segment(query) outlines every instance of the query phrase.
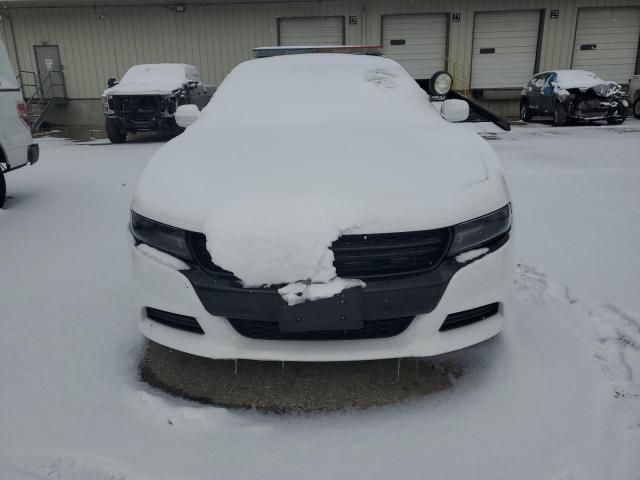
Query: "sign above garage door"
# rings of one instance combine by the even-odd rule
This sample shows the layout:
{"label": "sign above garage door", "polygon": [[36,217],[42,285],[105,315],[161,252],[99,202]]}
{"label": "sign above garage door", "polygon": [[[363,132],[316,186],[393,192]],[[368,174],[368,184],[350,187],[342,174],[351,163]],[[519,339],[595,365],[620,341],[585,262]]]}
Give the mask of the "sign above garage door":
{"label": "sign above garage door", "polygon": [[535,72],[536,66],[541,15],[541,10],[530,10],[528,11],[484,12],[475,14],[471,77],[471,88],[476,89],[509,88],[518,88],[523,86]]}
{"label": "sign above garage door", "polygon": [[448,16],[444,14],[410,14],[408,15],[386,15],[382,17],[382,40],[384,55],[398,61],[415,79],[429,79],[434,72],[445,68],[446,64]]}
{"label": "sign above garage door", "polygon": [[282,46],[310,46],[333,45],[344,45],[344,34],[345,28],[344,21],[344,17],[338,16],[333,16],[329,17],[304,17],[278,18],[278,44]]}
{"label": "sign above garage door", "polygon": [[638,54],[640,31],[640,7],[630,8],[586,8],[579,10],[572,64],[573,68],[592,71],[602,78],[622,83],[628,83],[630,77],[635,73]]}

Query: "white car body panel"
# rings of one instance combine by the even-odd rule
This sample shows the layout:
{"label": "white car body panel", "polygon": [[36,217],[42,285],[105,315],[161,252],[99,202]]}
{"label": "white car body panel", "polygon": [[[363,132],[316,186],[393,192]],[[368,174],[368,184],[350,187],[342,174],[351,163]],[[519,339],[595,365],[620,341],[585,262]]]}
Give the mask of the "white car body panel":
{"label": "white car body panel", "polygon": [[[211,358],[292,361],[345,361],[390,358],[432,356],[460,349],[484,341],[497,335],[503,327],[513,280],[512,273],[515,267],[512,241],[502,248],[466,266],[454,275],[443,297],[434,311],[417,317],[406,331],[394,337],[382,339],[322,341],[299,341],[257,340],[243,337],[234,330],[225,318],[212,316],[203,307],[187,278],[177,270],[158,261],[132,247],[133,262],[140,330],[148,338],[165,346],[192,354]],[[448,315],[497,301],[502,303],[500,313],[481,322],[444,332],[437,331]],[[150,320],[146,317],[144,305],[175,313],[195,317],[205,332],[204,336],[175,329]]]}
{"label": "white car body panel", "polygon": [[30,130],[26,126],[18,115],[16,108],[17,104],[23,101],[20,90],[16,82],[14,73],[4,43],[0,37],[0,145],[10,169],[18,168],[28,163],[28,148],[33,143]]}

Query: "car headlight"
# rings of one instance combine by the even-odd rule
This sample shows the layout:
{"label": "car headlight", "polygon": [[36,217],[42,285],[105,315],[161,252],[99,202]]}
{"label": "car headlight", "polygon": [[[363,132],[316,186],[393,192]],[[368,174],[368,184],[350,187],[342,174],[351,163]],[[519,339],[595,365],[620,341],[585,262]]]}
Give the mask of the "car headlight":
{"label": "car headlight", "polygon": [[185,260],[192,260],[192,256],[187,241],[187,231],[154,221],[140,215],[132,211],[131,214],[131,231],[134,237],[138,242],[146,244],[159,250]]}
{"label": "car headlight", "polygon": [[511,227],[511,206],[509,204],[504,207],[496,211],[482,217],[466,222],[454,226],[453,239],[449,252],[449,256],[455,256],[466,251],[483,247],[491,243],[508,232]]}
{"label": "car headlight", "polygon": [[452,79],[451,75],[444,71],[438,71],[431,76],[429,83],[429,88],[431,91],[432,95],[444,96],[451,90],[452,84]]}

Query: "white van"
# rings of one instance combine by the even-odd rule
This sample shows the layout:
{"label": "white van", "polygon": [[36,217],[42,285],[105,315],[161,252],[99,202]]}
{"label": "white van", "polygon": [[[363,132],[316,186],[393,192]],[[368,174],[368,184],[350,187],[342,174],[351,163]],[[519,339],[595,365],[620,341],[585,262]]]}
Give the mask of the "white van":
{"label": "white van", "polygon": [[6,194],[6,186],[3,174],[29,164],[33,164],[39,159],[39,146],[33,142],[30,130],[26,121],[27,108],[24,102],[13,71],[4,42],[0,35],[0,208],[2,208]]}

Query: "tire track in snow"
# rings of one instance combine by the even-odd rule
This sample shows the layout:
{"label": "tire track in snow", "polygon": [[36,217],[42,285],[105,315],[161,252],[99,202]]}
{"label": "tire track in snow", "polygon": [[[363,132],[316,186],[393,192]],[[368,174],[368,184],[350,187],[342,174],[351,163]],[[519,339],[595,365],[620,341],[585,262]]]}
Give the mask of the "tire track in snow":
{"label": "tire track in snow", "polygon": [[69,456],[62,454],[15,456],[7,461],[3,459],[0,463],[0,478],[7,479],[60,480],[161,480],[158,476],[150,477],[128,469],[122,468],[116,465],[108,458],[97,458],[86,456]]}
{"label": "tire track in snow", "polygon": [[[595,350],[594,356],[601,364],[602,371],[612,383],[613,398],[640,401],[640,381],[637,369],[640,365],[640,320],[611,303],[593,304],[572,293],[569,287],[549,281],[545,273],[528,264],[518,264],[515,285],[516,295],[525,301],[532,301],[543,304],[553,300],[568,304],[577,314],[575,318],[582,330],[592,339]],[[636,416],[640,423],[640,411]]]}

